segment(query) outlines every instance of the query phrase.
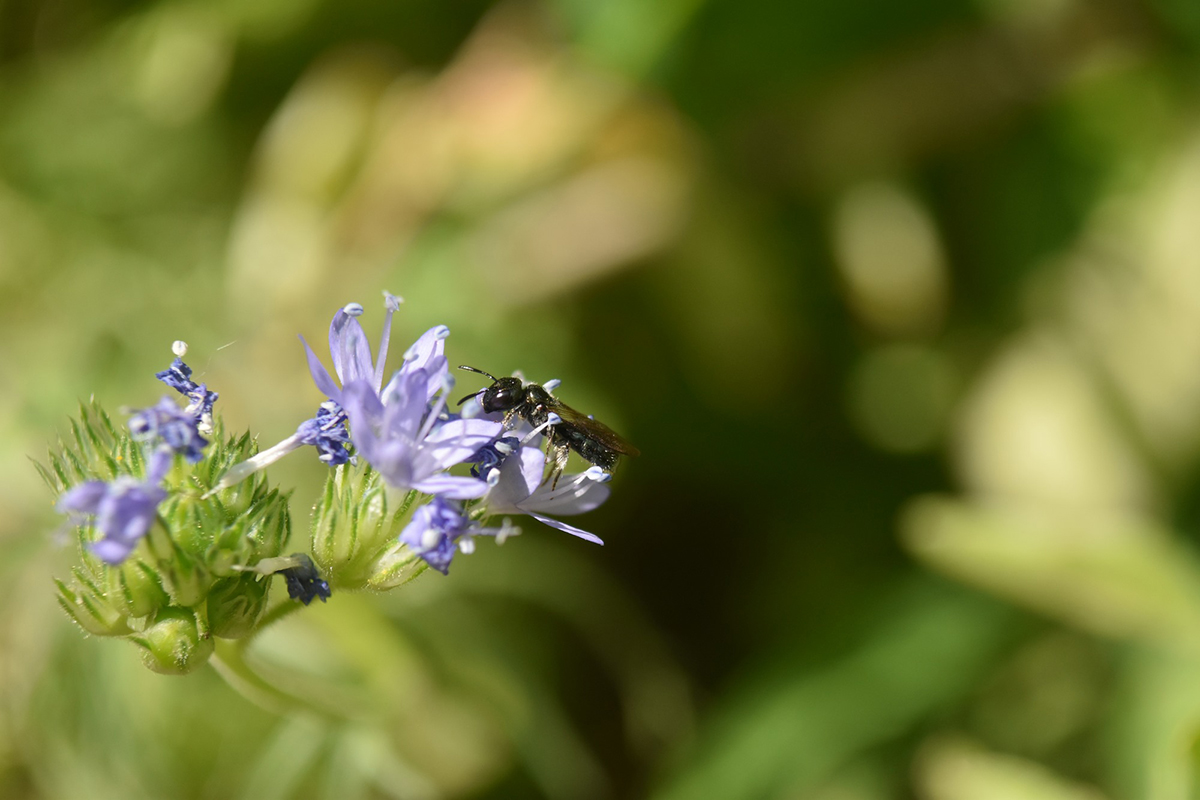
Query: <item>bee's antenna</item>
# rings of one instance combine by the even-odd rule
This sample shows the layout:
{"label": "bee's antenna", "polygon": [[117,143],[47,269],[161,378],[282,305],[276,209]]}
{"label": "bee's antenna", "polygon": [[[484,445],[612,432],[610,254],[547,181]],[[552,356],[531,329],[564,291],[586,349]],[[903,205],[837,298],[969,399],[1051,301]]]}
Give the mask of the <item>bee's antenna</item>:
{"label": "bee's antenna", "polygon": [[486,390],[482,390],[479,392],[469,394],[460,399],[456,404],[460,406],[468,400],[478,396],[480,394]]}
{"label": "bee's antenna", "polygon": [[480,369],[464,365],[460,365],[458,369],[470,371],[480,374],[482,374],[489,378],[494,382],[496,382],[499,380],[489,373]]}

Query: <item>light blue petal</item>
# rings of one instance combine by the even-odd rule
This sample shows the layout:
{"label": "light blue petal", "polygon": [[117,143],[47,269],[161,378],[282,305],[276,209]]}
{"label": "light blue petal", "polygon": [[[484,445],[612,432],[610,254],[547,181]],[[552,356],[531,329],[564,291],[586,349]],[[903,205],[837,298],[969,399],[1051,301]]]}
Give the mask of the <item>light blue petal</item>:
{"label": "light blue petal", "polygon": [[377,467],[376,462],[380,444],[380,435],[384,413],[384,408],[373,390],[366,382],[358,381],[346,385],[342,392],[342,408],[346,412],[349,423],[351,440],[358,451],[371,465]]}
{"label": "light blue petal", "polygon": [[342,394],[330,375],[301,334],[300,339],[304,345],[311,376],[318,389],[329,398],[340,405]]}
{"label": "light blue petal", "polygon": [[435,428],[425,439],[421,448],[428,451],[440,470],[467,460],[502,432],[503,424],[481,419],[460,419],[446,422]]}
{"label": "light blue petal", "polygon": [[600,538],[591,533],[549,517],[535,513],[531,513],[530,516],[544,524],[578,537],[587,541],[602,545],[604,544]]}
{"label": "light blue petal", "polygon": [[521,504],[524,509],[558,515],[574,515],[593,510],[603,504],[612,492],[607,484],[587,479],[576,485],[571,485],[576,475],[561,476],[557,489],[550,490],[547,483]]}
{"label": "light blue petal", "polygon": [[424,394],[425,375],[422,370],[414,373],[398,372],[393,378],[383,396],[385,410],[384,427],[387,436],[404,439],[410,442],[414,441],[424,418],[427,404]]}
{"label": "light blue petal", "polygon": [[70,512],[92,514],[97,512],[98,506],[108,489],[108,483],[101,481],[91,481],[75,487],[61,496],[56,508],[61,512]]}
{"label": "light blue petal", "polygon": [[136,545],[136,541],[131,542],[103,539],[89,545],[89,549],[99,558],[109,564],[114,565],[122,563],[129,555]]}
{"label": "light blue petal", "polygon": [[525,499],[535,492],[543,480],[545,465],[545,455],[540,449],[526,446],[521,448],[517,455],[519,466],[525,489]]}
{"label": "light blue petal", "polygon": [[333,359],[335,371],[343,386],[353,381],[364,380],[372,385],[374,374],[374,367],[366,335],[356,317],[352,316],[340,309],[334,316],[330,327],[329,340],[331,355]]}
{"label": "light blue petal", "polygon": [[488,487],[485,482],[474,478],[444,475],[433,476],[416,482],[411,486],[419,491],[445,498],[459,500],[480,498],[487,492]]}

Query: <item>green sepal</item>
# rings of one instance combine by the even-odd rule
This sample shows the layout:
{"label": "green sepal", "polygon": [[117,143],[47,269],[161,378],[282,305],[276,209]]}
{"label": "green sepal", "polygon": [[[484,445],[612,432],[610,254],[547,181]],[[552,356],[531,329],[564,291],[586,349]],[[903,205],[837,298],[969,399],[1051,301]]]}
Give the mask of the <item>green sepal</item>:
{"label": "green sepal", "polygon": [[221,578],[211,589],[207,598],[207,614],[212,635],[226,639],[238,639],[253,631],[266,608],[271,581],[269,576],[261,578],[254,573],[247,572],[235,577]]}
{"label": "green sepal", "polygon": [[126,616],[116,609],[90,588],[73,589],[60,580],[54,579],[58,590],[57,600],[66,613],[82,628],[89,633],[99,636],[123,636],[132,632]]}

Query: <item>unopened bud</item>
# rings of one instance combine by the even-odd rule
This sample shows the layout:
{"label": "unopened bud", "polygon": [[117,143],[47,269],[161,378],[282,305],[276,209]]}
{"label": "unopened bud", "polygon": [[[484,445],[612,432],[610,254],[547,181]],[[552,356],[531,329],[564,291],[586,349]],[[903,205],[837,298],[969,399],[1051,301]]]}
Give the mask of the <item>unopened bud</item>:
{"label": "unopened bud", "polygon": [[213,652],[214,644],[211,635],[201,628],[193,611],[187,608],[169,607],[161,610],[157,616],[156,621],[141,634],[129,637],[143,648],[143,662],[146,667],[158,673],[180,675],[187,674],[203,666]]}
{"label": "unopened bud", "polygon": [[323,493],[313,510],[312,554],[324,577],[336,588],[359,590],[366,587],[375,569],[374,564],[394,543],[403,525],[415,494],[391,494],[377,472],[363,465],[355,466],[347,464],[332,470]]}
{"label": "unopened bud", "polygon": [[170,603],[156,570],[142,560],[134,558],[117,567],[111,568],[108,573],[109,597],[115,607],[132,617],[136,618],[149,616]]}
{"label": "unopened bud", "polygon": [[424,571],[428,564],[406,545],[396,542],[374,561],[367,583],[370,588],[380,590],[395,588],[408,582]]}
{"label": "unopened bud", "polygon": [[239,639],[251,632],[266,608],[269,580],[260,580],[252,573],[218,580],[207,596],[207,611],[210,628],[213,635],[228,639]]}

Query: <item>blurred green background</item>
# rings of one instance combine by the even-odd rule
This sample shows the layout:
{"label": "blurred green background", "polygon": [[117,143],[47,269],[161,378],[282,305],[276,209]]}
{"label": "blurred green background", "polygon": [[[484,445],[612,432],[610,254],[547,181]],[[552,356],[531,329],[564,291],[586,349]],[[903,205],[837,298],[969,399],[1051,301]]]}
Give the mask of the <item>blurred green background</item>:
{"label": "blurred green background", "polygon": [[[1197,797],[1200,750],[1200,5],[1191,0],[530,1],[0,0],[0,798],[794,798],[798,800],[1081,800]],[[337,718],[275,714],[243,699],[208,669],[186,679],[149,674],[126,643],[84,638],[54,605],[51,577],[65,575],[73,556],[32,465],[84,397],[112,409],[153,403],[172,339],[184,339],[227,424],[278,442],[318,404],[295,334],[320,343],[335,308],[359,300],[374,337],[384,288],[405,296],[392,341],[400,349],[433,323],[449,324],[451,362],[565,382],[558,395],[621,430],[644,454],[623,464],[609,505],[582,520],[608,542],[600,549],[528,523],[524,535],[384,596],[343,596],[291,618],[255,644],[261,664],[347,710]],[[298,545],[323,467],[297,455],[270,473],[291,486]]]}

